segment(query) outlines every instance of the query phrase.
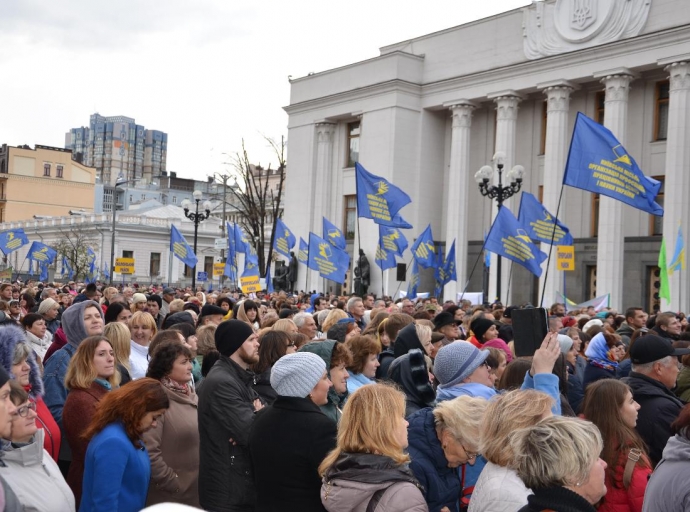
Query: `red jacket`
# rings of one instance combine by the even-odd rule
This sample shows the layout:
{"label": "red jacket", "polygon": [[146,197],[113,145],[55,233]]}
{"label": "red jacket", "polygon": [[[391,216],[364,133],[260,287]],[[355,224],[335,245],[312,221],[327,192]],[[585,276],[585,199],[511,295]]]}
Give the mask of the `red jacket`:
{"label": "red jacket", "polygon": [[43,364],[44,366],[51,355],[58,350],[67,344],[67,339],[62,327],[59,327],[53,337],[53,341],[46,353],[43,359]]}
{"label": "red jacket", "polygon": [[[652,472],[649,461],[644,455],[636,465],[633,471],[632,477],[628,489],[623,488],[623,476],[626,463],[628,459],[627,452],[622,453],[618,463],[613,472],[615,476],[615,484],[611,477],[611,473],[607,468],[605,481],[607,492],[598,509],[599,512],[642,512],[643,500],[649,476]],[[647,467],[644,464],[646,461]]]}
{"label": "red jacket", "polygon": [[51,413],[41,397],[35,400],[36,406],[36,411],[37,415],[36,422],[37,427],[44,429],[44,448],[57,463],[60,450],[61,440],[61,432]]}

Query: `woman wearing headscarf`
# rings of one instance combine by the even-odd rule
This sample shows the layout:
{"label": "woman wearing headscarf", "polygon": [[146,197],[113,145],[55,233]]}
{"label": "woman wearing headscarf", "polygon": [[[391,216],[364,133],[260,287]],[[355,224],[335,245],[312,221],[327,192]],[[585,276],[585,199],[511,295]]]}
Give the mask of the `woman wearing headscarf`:
{"label": "woman wearing headscarf", "polygon": [[586,389],[588,385],[601,379],[616,378],[616,372],[618,365],[615,348],[616,342],[620,340],[620,336],[611,333],[599,332],[591,340],[585,352],[587,359],[587,366],[585,367],[583,381],[583,389]]}
{"label": "woman wearing headscarf", "polygon": [[429,380],[429,374],[423,352],[418,349],[412,349],[407,354],[395,359],[389,368],[389,379],[399,385],[406,396],[406,404],[405,417],[409,419],[410,416],[419,410],[428,407],[434,407],[436,404],[436,394]]}
{"label": "woman wearing headscarf", "polygon": [[393,357],[380,358],[380,365],[377,371],[377,375],[384,379],[388,379],[388,368],[394,359],[403,355],[414,349],[420,349],[425,355],[430,356],[432,347],[431,340],[431,329],[427,326],[414,323],[411,323],[400,329],[392,347]]}
{"label": "woman wearing headscarf", "polygon": [[233,314],[233,318],[243,321],[251,325],[254,330],[259,329],[259,314],[258,307],[254,301],[247,299],[235,306],[237,311]]}
{"label": "woman wearing headscarf", "polygon": [[249,440],[249,446],[252,459],[257,497],[256,512],[270,512],[276,510],[298,510],[302,512],[320,512],[324,510],[319,495],[321,484],[318,467],[330,450],[336,446],[337,425],[320,411],[320,406],[327,404],[330,385],[325,360],[313,353],[295,353],[282,356],[273,366],[270,379],[277,396],[274,403],[258,412],[252,424]]}

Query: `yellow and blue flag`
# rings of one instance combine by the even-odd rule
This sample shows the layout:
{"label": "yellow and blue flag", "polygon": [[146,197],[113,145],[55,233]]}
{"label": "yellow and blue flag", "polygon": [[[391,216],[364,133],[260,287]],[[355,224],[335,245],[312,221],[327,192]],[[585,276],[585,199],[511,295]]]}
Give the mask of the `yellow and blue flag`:
{"label": "yellow and blue flag", "polygon": [[34,241],[29,249],[27,257],[30,261],[30,262],[35,261],[39,262],[39,264],[44,264],[48,265],[52,263],[55,259],[57,255],[57,251],[54,249],[38,241]]}
{"label": "yellow and blue flag", "polygon": [[196,267],[198,260],[196,256],[184,237],[173,224],[171,227],[171,232],[170,249],[176,257],[186,265],[192,268]]}
{"label": "yellow and blue flag", "polygon": [[684,239],[680,225],[678,228],[676,243],[673,255],[669,264],[668,269],[668,273],[672,275],[675,270],[685,270],[686,266],[685,259],[685,254]]}
{"label": "yellow and blue flag", "polygon": [[22,228],[17,228],[0,233],[0,250],[6,255],[23,246],[29,243],[27,236]]}
{"label": "yellow and blue flag", "polygon": [[580,112],[577,116],[564,176],[564,185],[567,185],[607,196],[654,215],[663,216],[663,208],[655,200],[662,184],[658,180],[645,176],[635,161],[609,130]]}
{"label": "yellow and blue flag", "polygon": [[323,238],[329,241],[331,244],[339,249],[344,250],[346,249],[346,241],[341,230],[323,216]]}
{"label": "yellow and blue flag", "polygon": [[282,255],[289,258],[290,256],[289,251],[295,246],[296,238],[281,219],[277,219],[273,246],[276,251]]}
{"label": "yellow and blue flag", "polygon": [[321,277],[340,283],[344,281],[346,273],[350,265],[350,257],[348,253],[334,246],[328,241],[310,232],[309,237],[308,262],[308,267],[318,271]]}
{"label": "yellow and blue flag", "polygon": [[401,217],[395,218],[400,209],[411,202],[410,197],[401,189],[389,182],[384,178],[371,174],[361,164],[355,163],[356,178],[357,210],[357,216],[373,219],[376,223],[392,227],[404,227],[399,224]]}
{"label": "yellow and blue flag", "polygon": [[241,277],[259,277],[260,274],[259,267],[258,257],[254,254],[254,255],[247,253],[245,255],[245,264],[243,272]]}
{"label": "yellow and blue flag", "polygon": [[416,259],[413,259],[412,265],[412,269],[408,285],[406,297],[410,299],[415,299],[417,296],[417,291],[419,283],[419,268]]}
{"label": "yellow and blue flag", "polygon": [[308,265],[308,257],[309,247],[307,243],[300,236],[299,246],[299,250],[297,256],[298,261],[303,264]]}
{"label": "yellow and blue flag", "polygon": [[228,251],[225,264],[224,273],[225,276],[233,281],[236,281],[236,271],[237,267],[236,258],[236,249],[235,228],[228,222],[226,222],[226,231],[228,238]]}
{"label": "yellow and blue flag", "polygon": [[[441,287],[450,282],[451,281],[457,281],[457,275],[455,251],[455,239],[453,242],[448,252],[444,261],[437,266],[435,273],[435,277],[437,282]],[[437,298],[440,294],[436,293]]]}
{"label": "yellow and blue flag", "polygon": [[420,267],[425,268],[436,267],[437,265],[436,251],[433,239],[433,236],[430,224],[427,227],[414,243],[411,249],[414,259]]}
{"label": "yellow and blue flag", "polygon": [[538,277],[542,274],[541,263],[548,258],[532,241],[527,233],[507,207],[503,206],[499,210],[485,243],[485,248],[494,253],[511,260],[523,266]]}
{"label": "yellow and blue flag", "polygon": [[383,225],[379,225],[379,240],[377,245],[375,261],[378,266],[383,270],[392,268],[397,265],[395,255],[402,256],[408,245],[407,239],[398,228],[391,228]]}
{"label": "yellow and blue flag", "polygon": [[546,209],[538,200],[535,196],[527,192],[523,191],[518,216],[518,221],[527,232],[531,239],[536,240],[556,246],[567,245],[573,245],[573,238],[568,228],[549,212]]}
{"label": "yellow and blue flag", "polygon": [[40,274],[39,279],[41,281],[47,281],[49,276],[48,273],[48,264],[46,263],[39,263]]}

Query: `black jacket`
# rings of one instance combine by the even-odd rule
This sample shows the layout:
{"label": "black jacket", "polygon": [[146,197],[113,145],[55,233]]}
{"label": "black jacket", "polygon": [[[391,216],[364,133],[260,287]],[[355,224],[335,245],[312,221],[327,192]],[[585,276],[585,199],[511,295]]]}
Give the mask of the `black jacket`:
{"label": "black jacket", "polygon": [[278,395],[277,394],[270,384],[271,368],[270,368],[265,371],[257,375],[254,384],[254,388],[261,398],[263,403],[266,405],[271,405],[276,399]]}
{"label": "black jacket", "polygon": [[562,487],[555,488],[536,490],[533,495],[527,496],[528,504],[521,508],[518,512],[538,512],[542,511],[565,512],[595,512],[596,510],[585,498],[574,492]]}
{"label": "black jacket", "polygon": [[670,425],[677,417],[685,404],[679,399],[662,383],[639,373],[631,372],[628,378],[620,379],[631,387],[634,400],[640,404],[636,429],[649,448],[649,455],[654,467],[661,460],[664,447],[671,436]]}
{"label": "black jacket", "polygon": [[252,387],[255,375],[251,372],[242,368],[226,356],[221,356],[211,369],[199,388],[198,418],[200,439],[199,495],[201,505],[204,509],[219,512],[252,511],[255,503],[255,495],[248,444],[249,432],[255,416],[253,401],[259,397]]}
{"label": "black jacket", "polygon": [[250,431],[249,445],[253,468],[254,479],[257,495],[256,512],[276,512],[290,510],[305,512],[321,512],[325,510],[320,500],[321,479],[318,474],[318,467],[329,451],[336,447],[337,428],[335,422],[329,418],[308,398],[299,398],[278,396],[274,403],[257,414]]}
{"label": "black jacket", "polygon": [[610,371],[606,369],[599,367],[595,366],[590,363],[585,368],[584,372],[584,376],[582,380],[582,389],[585,390],[591,384],[599,380],[610,378],[616,378],[615,371]]}

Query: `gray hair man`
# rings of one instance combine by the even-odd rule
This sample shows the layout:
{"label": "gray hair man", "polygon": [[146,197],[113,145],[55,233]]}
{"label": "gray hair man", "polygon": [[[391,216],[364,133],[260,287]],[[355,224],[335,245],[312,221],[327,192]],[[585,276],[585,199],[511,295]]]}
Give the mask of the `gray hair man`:
{"label": "gray hair man", "polygon": [[354,318],[356,323],[360,328],[361,331],[363,331],[365,327],[365,323],[363,319],[365,311],[365,307],[361,298],[357,296],[352,296],[348,301],[346,307],[347,312],[350,317]]}
{"label": "gray hair man", "polygon": [[308,313],[304,312],[296,313],[292,319],[297,327],[299,332],[306,335],[310,340],[314,340],[316,338],[317,330],[317,326],[315,321],[312,315]]}

